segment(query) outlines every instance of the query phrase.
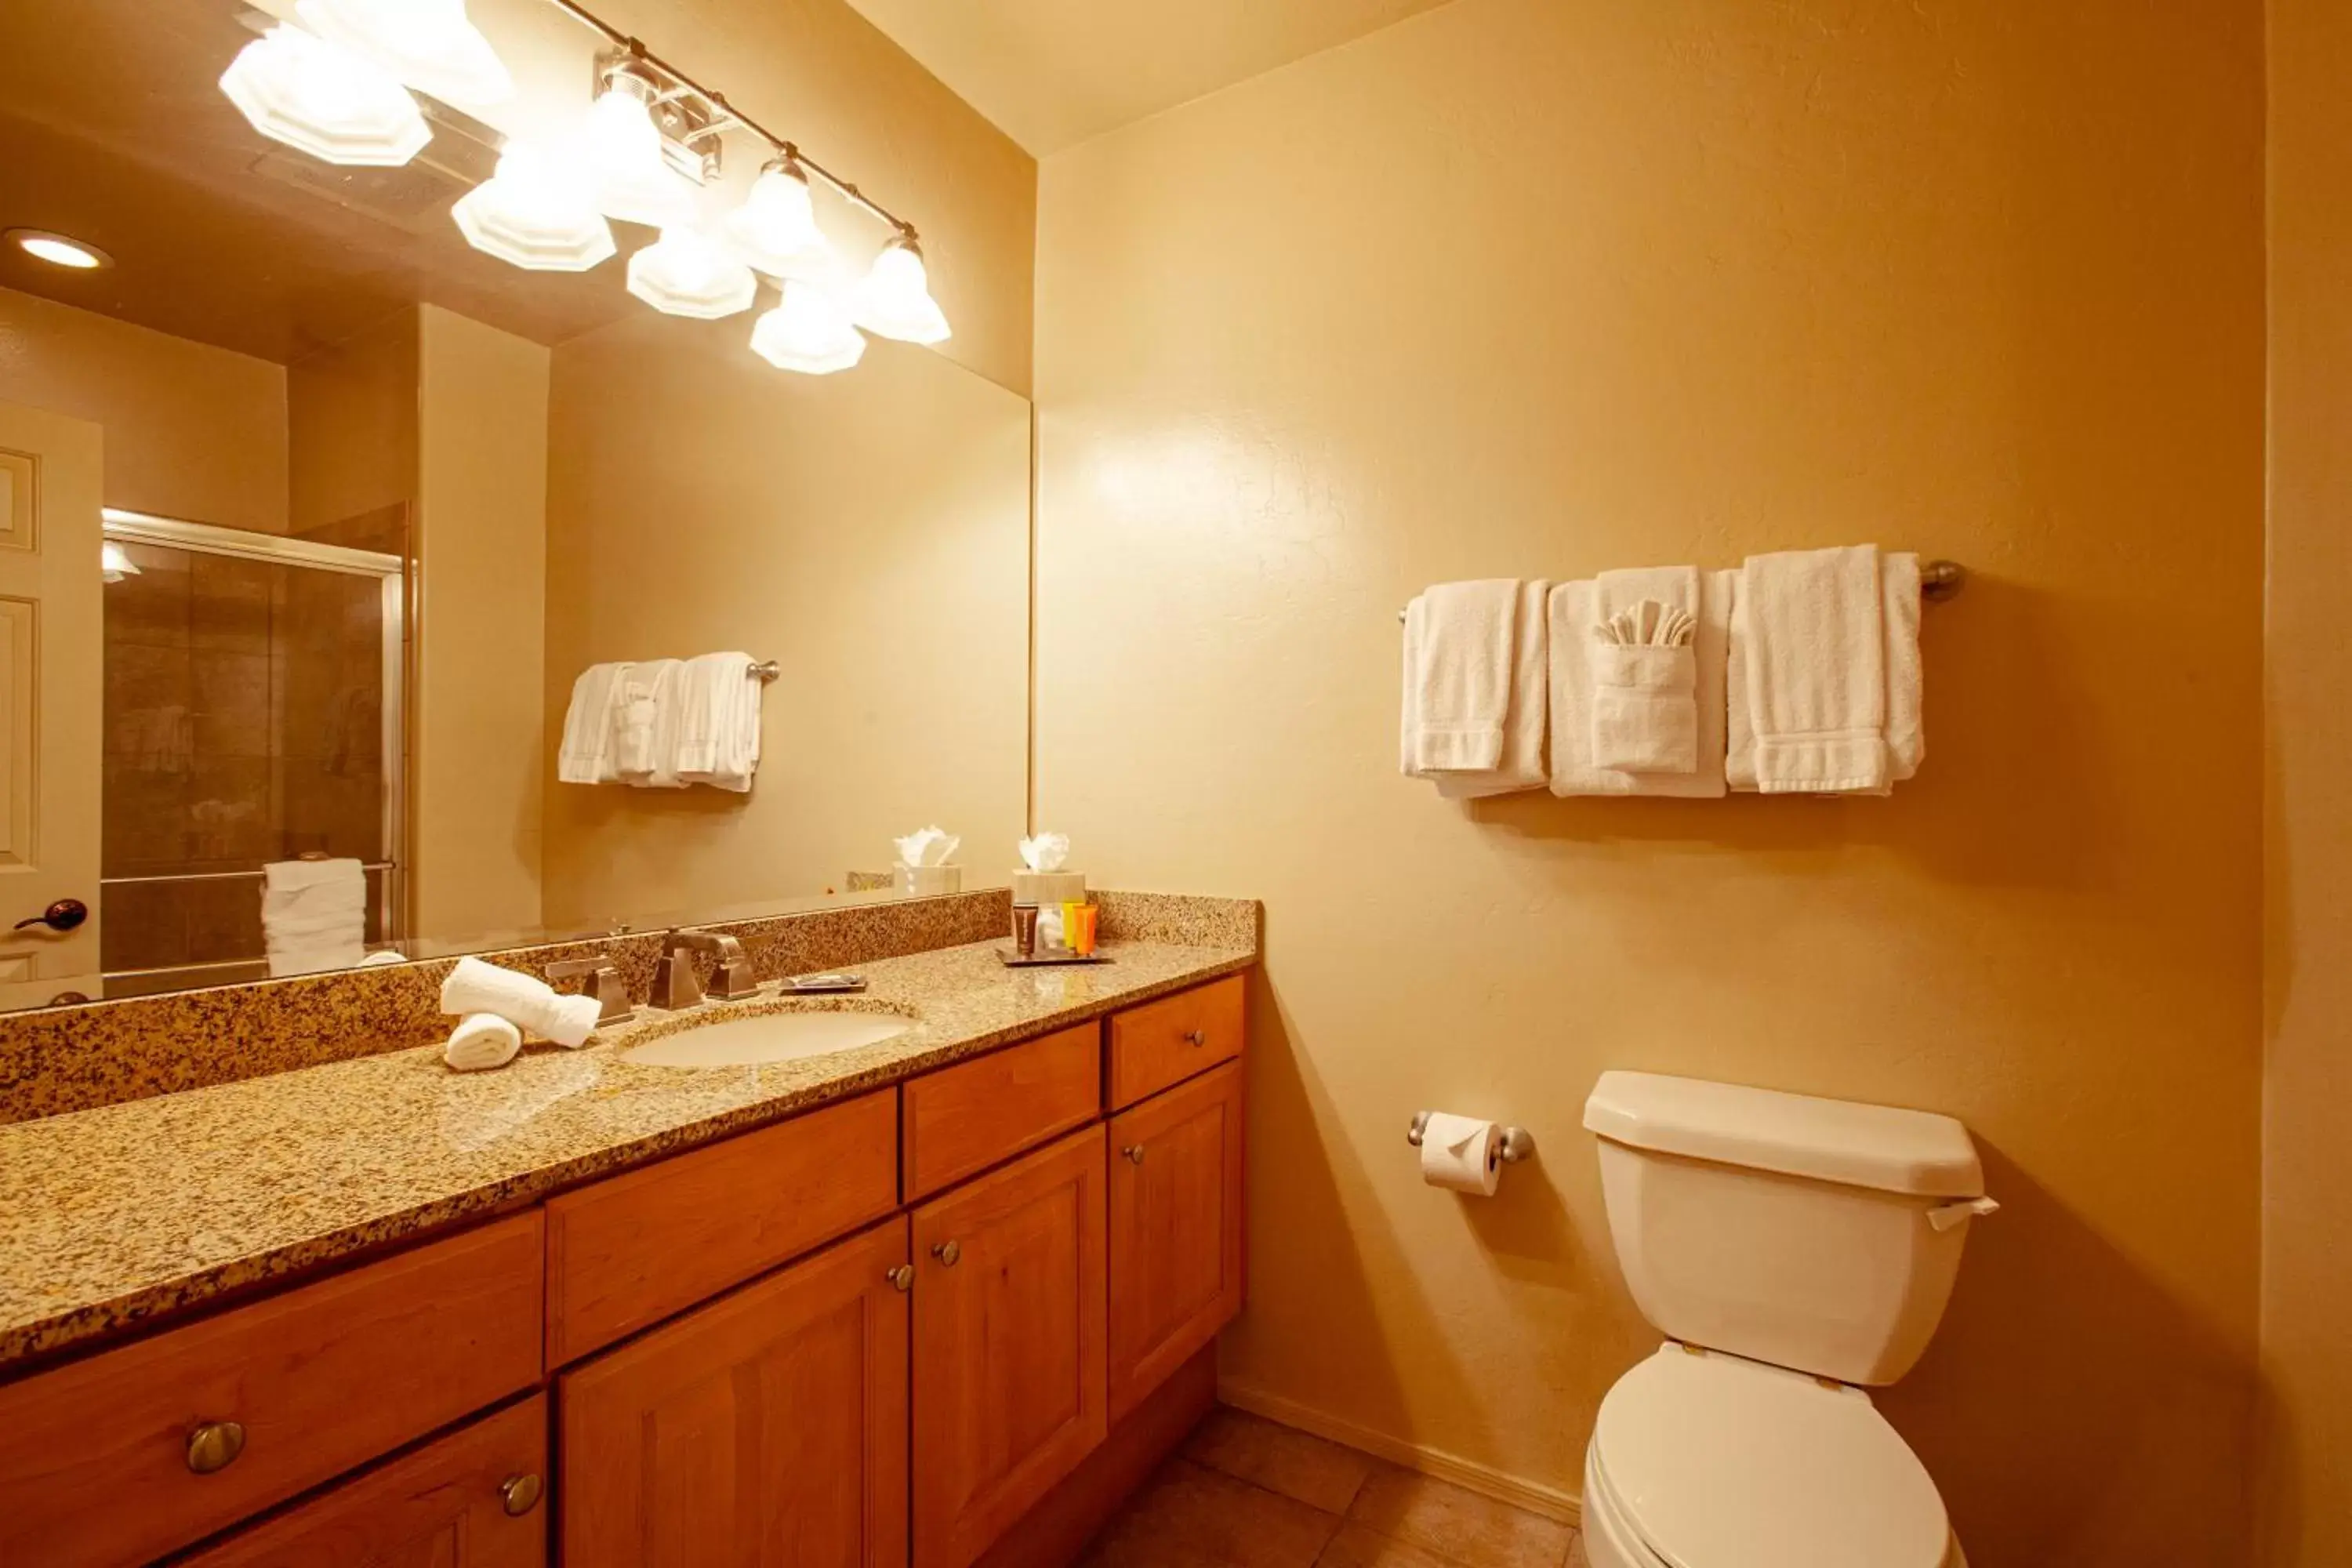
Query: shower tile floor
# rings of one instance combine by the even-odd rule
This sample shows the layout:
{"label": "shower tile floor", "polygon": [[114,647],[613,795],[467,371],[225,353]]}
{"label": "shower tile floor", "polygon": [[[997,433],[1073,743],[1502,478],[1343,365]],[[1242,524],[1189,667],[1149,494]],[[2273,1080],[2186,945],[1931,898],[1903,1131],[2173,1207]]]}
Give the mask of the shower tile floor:
{"label": "shower tile floor", "polygon": [[1586,1568],[1574,1528],[1291,1428],[1220,1405],[1106,1525],[1081,1558],[1082,1568]]}

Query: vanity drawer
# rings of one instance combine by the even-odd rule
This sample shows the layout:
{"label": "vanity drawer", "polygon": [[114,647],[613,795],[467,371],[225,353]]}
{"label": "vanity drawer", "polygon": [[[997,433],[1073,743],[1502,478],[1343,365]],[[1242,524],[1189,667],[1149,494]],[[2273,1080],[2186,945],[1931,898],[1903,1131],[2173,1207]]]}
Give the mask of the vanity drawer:
{"label": "vanity drawer", "polygon": [[556,1196],[547,1203],[546,1303],[548,1364],[561,1366],[893,1211],[898,1193],[898,1095],[887,1089]]}
{"label": "vanity drawer", "polygon": [[1108,1103],[1111,1110],[1122,1109],[1241,1053],[1244,1043],[1244,977],[1234,976],[1111,1016],[1108,1026]]}
{"label": "vanity drawer", "polygon": [[905,1198],[912,1202],[1095,1118],[1100,1102],[1100,1058],[1097,1028],[1085,1024],[908,1080],[903,1087],[903,1176]]}
{"label": "vanity drawer", "polygon": [[542,1228],[539,1215],[518,1215],[0,1389],[0,1562],[56,1568],[144,1561],[198,1539],[534,1383],[539,1376]]}

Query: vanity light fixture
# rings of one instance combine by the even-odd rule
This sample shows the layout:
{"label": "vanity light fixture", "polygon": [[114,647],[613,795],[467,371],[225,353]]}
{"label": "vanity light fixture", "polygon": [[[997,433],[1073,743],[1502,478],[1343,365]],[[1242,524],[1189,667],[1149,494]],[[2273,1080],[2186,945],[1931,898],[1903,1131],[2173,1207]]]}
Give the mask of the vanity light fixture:
{"label": "vanity light fixture", "polygon": [[755,301],[758,285],[751,268],[730,255],[721,246],[692,227],[665,227],[658,242],[633,253],[627,266],[628,292],[665,313],[702,320],[720,319],[748,310]]}
{"label": "vanity light fixture", "polygon": [[101,582],[110,584],[121,582],[128,577],[142,574],[142,571],[122,545],[110,539],[101,542]]}
{"label": "vanity light fixture", "polygon": [[299,27],[281,23],[241,50],[220,79],[220,88],[257,132],[334,164],[379,167],[404,165],[428,143],[432,134],[415,100],[394,76],[367,59]]}
{"label": "vanity light fixture", "polygon": [[609,217],[661,227],[691,224],[696,218],[696,188],[671,168],[653,109],[661,90],[649,73],[627,61],[606,71],[603,89],[589,110],[584,135],[586,151],[594,175],[598,206]]}
{"label": "vanity light fixture", "polygon": [[458,227],[475,248],[525,269],[549,271],[587,271],[615,253],[616,247],[609,226],[596,206],[592,179],[572,163],[529,142],[510,142],[499,156],[493,177],[459,199],[451,211]]}
{"label": "vanity light fixture", "polygon": [[22,227],[6,230],[6,240],[35,258],[65,268],[86,271],[103,269],[113,265],[112,258],[96,246],[51,231]]}
{"label": "vanity light fixture", "polygon": [[839,267],[838,257],[817,226],[808,180],[795,151],[788,144],[780,155],[767,163],[754,181],[742,205],[722,220],[721,235],[742,262],[777,279],[799,278],[821,281],[831,278]]}
{"label": "vanity light fixture", "polygon": [[931,344],[946,340],[951,334],[947,321],[928,289],[927,273],[919,249],[910,231],[903,231],[886,245],[858,287],[854,313],[857,325],[879,335],[919,344]]}
{"label": "vanity light fixture", "polygon": [[371,60],[415,89],[462,109],[502,103],[515,93],[512,77],[490,44],[467,16],[464,0],[299,0],[295,16],[314,33]]}
{"label": "vanity light fixture", "polygon": [[780,303],[758,318],[750,342],[753,351],[777,368],[812,374],[825,374],[851,368],[861,360],[866,342],[835,294],[820,285],[796,279],[783,280]]}

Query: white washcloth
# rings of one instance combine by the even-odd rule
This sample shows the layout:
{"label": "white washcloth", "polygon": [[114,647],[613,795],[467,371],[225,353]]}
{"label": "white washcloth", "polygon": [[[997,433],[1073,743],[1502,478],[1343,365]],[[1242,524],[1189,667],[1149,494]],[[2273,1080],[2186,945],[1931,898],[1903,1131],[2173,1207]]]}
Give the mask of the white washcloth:
{"label": "white washcloth", "polygon": [[1925,755],[1922,666],[1918,651],[1920,569],[1916,554],[1860,547],[1752,557],[1742,571],[1734,611],[1727,728],[1727,773],[1734,788],[1769,793],[1888,794],[1894,783],[1913,777]]}
{"label": "white washcloth", "polygon": [[750,676],[752,660],[748,654],[733,652],[700,656],[686,662],[680,683],[680,721],[677,772],[681,779],[743,794],[751,789],[760,753],[760,704],[762,684]]}
{"label": "white washcloth", "polygon": [[[1638,795],[1710,799],[1724,795],[1725,679],[1734,571],[1700,572],[1694,566],[1609,571],[1593,580],[1558,584],[1549,595],[1550,792],[1560,796]],[[1696,623],[1690,646],[1696,726],[1692,769],[1687,772],[1637,773],[1599,766],[1594,759],[1592,714],[1594,626],[1645,601],[1654,600],[1692,617]]]}
{"label": "white washcloth", "polygon": [[488,1012],[467,1015],[457,1024],[444,1047],[446,1064],[457,1071],[478,1071],[503,1067],[520,1052],[523,1037],[515,1025],[503,1017]]}
{"label": "white washcloth", "polygon": [[618,777],[615,752],[616,730],[615,695],[630,668],[627,663],[593,664],[575,679],[565,719],[559,753],[558,773],[560,782],[590,784],[611,782]]}
{"label": "white washcloth", "polygon": [[364,958],[367,888],[362,862],[349,858],[325,860],[265,863],[260,913],[268,971],[274,977],[355,966]]}
{"label": "white washcloth", "polygon": [[1695,650],[1696,613],[1645,598],[1594,625],[1589,631],[1595,646],[1587,653],[1593,678],[1591,722],[1591,760],[1597,767],[1639,773],[1690,773],[1697,767],[1697,717]]}
{"label": "white washcloth", "polygon": [[617,776],[625,783],[642,787],[684,788],[677,769],[684,666],[677,659],[661,659],[629,665],[615,684],[614,701],[615,711],[614,759]]}
{"label": "white washcloth", "polygon": [[1522,584],[1515,579],[1493,579],[1435,584],[1409,602],[1403,640],[1402,770],[1411,777],[1496,770],[1503,764],[1513,687]]}
{"label": "white washcloth", "polygon": [[593,995],[560,994],[538,978],[469,957],[461,958],[443,983],[439,998],[445,1014],[492,1013],[569,1049],[582,1046],[593,1031],[602,1008]]}
{"label": "white washcloth", "polygon": [[[1547,717],[1548,635],[1543,610],[1551,584],[1542,579],[1514,583],[1508,686],[1495,766],[1480,769],[1416,770],[1406,758],[1406,773],[1433,780],[1441,796],[1451,799],[1477,798],[1541,787],[1545,781],[1544,749]],[[1403,724],[1408,747],[1417,727],[1413,707],[1418,689],[1412,676],[1413,654],[1407,652],[1406,710]]]}

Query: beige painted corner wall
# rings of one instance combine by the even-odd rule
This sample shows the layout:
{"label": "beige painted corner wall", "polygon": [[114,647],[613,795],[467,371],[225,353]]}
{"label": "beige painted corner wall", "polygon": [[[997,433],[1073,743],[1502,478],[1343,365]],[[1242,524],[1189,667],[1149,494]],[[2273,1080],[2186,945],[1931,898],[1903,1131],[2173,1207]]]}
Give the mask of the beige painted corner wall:
{"label": "beige painted corner wall", "polygon": [[100,424],[107,433],[103,502],[109,506],[273,533],[287,532],[289,510],[288,376],[278,364],[153,331],[22,292],[0,289],[0,397]]}
{"label": "beige painted corner wall", "polygon": [[415,502],[419,472],[419,312],[405,306],[351,339],[298,360],[288,370],[290,428],[290,531],[339,543],[351,521]]}
{"label": "beige painted corner wall", "polygon": [[[1040,174],[1038,826],[1069,832],[1098,882],[1263,896],[1269,958],[1255,1000],[1252,1304],[1224,1350],[1227,1383],[1300,1411],[1568,1494],[1600,1396],[1653,1342],[1616,1271],[1580,1104],[1603,1068],[1644,1068],[1951,1111],[1975,1130],[2002,1211],[1978,1234],[1939,1342],[1882,1405],[1937,1477],[1973,1561],[1986,1567],[2245,1562],[2259,1206],[2259,701],[2263,528],[2262,16],[2259,6],[1858,5],[1564,6],[1534,0],[1465,0],[1046,160]],[[1432,580],[1593,570],[1871,539],[1961,559],[1977,574],[1966,597],[1928,616],[1929,763],[1889,801],[1445,803],[1394,773],[1396,609]],[[1402,1131],[1424,1105],[1523,1121],[1543,1152],[1486,1203],[1423,1188]]]}
{"label": "beige painted corner wall", "polygon": [[[1002,884],[1025,822],[1030,410],[1025,400],[928,351],[877,341],[855,371],[822,378],[782,374],[740,351],[739,322],[696,323],[646,314],[567,342],[553,354],[546,679],[547,918],[555,924],[689,916],[841,889],[849,869],[887,868],[893,837],[934,821],[963,836],[969,885]],[[554,752],[573,679],[592,661],[681,657],[731,648],[780,663],[781,675],[763,698],[763,760],[749,796],[702,786],[675,791],[554,783]]]}
{"label": "beige painted corner wall", "polygon": [[2345,1330],[2352,1274],[2352,627],[2343,603],[2352,582],[2352,12],[2335,0],[2272,0],[2269,6],[2270,311],[2270,551],[2268,642],[2266,1101],[2263,1175],[2264,1563],[2271,1568],[2330,1568],[2352,1561],[2352,1343]]}
{"label": "beige painted corner wall", "polygon": [[543,347],[446,310],[424,305],[418,316],[418,526],[421,556],[419,686],[415,709],[414,904],[420,933],[446,941],[536,930],[541,924],[542,762],[549,743],[541,699],[544,688],[550,353]]}

